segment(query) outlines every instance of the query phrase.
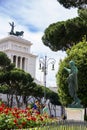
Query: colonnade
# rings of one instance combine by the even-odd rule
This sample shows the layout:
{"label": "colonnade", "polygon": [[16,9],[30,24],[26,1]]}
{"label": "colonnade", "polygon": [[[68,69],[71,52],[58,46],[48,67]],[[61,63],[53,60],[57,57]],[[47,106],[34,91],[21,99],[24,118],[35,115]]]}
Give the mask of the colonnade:
{"label": "colonnade", "polygon": [[16,68],[19,68],[23,70],[26,70],[26,58],[24,57],[13,55],[15,56],[12,56],[11,60],[12,58],[12,63],[14,63]]}

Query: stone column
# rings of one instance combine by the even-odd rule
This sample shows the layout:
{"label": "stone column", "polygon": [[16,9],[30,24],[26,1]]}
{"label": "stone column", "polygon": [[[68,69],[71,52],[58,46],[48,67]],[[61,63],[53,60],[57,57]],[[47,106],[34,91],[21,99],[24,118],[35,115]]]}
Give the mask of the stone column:
{"label": "stone column", "polygon": [[20,69],[22,69],[22,57],[20,57]]}
{"label": "stone column", "polygon": [[25,58],[25,70],[27,73],[29,65],[28,62],[28,58]]}
{"label": "stone column", "polygon": [[22,61],[22,69],[25,70],[25,58],[23,56]]}
{"label": "stone column", "polygon": [[24,69],[26,72],[26,64],[27,66],[26,61],[27,59],[25,57],[24,64]]}
{"label": "stone column", "polygon": [[16,56],[16,65],[15,63],[17,69],[18,65],[17,67],[18,63],[18,56]]}
{"label": "stone column", "polygon": [[11,55],[11,61],[13,64],[13,55]]}

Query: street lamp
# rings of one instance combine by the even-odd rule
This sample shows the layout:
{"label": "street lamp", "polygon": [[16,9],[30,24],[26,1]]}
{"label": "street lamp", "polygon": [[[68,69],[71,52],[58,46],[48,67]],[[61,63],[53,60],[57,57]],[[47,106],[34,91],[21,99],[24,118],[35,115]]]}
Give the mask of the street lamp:
{"label": "street lamp", "polygon": [[54,65],[56,61],[54,58],[49,58],[48,60],[46,55],[44,58],[42,56],[39,60],[39,69],[42,70],[43,74],[44,72],[44,103],[46,100],[46,79],[48,67],[49,64],[52,64],[52,70],[54,70]]}

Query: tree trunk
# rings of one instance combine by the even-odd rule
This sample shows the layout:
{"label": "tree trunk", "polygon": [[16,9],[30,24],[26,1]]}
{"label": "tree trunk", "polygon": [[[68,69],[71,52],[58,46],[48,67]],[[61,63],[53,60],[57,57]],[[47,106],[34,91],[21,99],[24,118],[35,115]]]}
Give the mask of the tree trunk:
{"label": "tree trunk", "polygon": [[54,115],[56,118],[56,105],[53,105]]}
{"label": "tree trunk", "polygon": [[17,107],[20,108],[20,103],[17,95],[15,95],[16,97]]}
{"label": "tree trunk", "polygon": [[51,117],[52,113],[51,115],[51,109],[50,105],[51,105],[49,101],[48,106],[50,114]]}
{"label": "tree trunk", "polygon": [[10,106],[12,109],[13,101],[13,93],[11,96],[10,102]]}
{"label": "tree trunk", "polygon": [[10,107],[10,96],[11,95],[7,94],[7,106]]}
{"label": "tree trunk", "polygon": [[23,102],[27,108],[28,104],[28,97],[24,95],[22,96]]}

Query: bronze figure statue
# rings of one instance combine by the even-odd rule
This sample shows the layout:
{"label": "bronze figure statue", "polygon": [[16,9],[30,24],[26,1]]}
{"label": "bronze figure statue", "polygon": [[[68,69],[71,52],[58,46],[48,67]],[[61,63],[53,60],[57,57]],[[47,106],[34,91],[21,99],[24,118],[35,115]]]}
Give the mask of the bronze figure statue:
{"label": "bronze figure statue", "polygon": [[11,29],[10,33],[13,34],[14,34],[14,26],[15,28],[14,22],[10,23],[9,21],[10,27],[11,25]]}
{"label": "bronze figure statue", "polygon": [[79,103],[81,102],[77,95],[78,87],[78,81],[77,77],[78,71],[77,67],[75,66],[75,62],[71,60],[69,63],[70,69],[65,67],[64,68],[69,74],[68,78],[67,78],[69,93],[71,97],[72,97],[74,101],[70,106],[73,107],[81,107],[83,106]]}

